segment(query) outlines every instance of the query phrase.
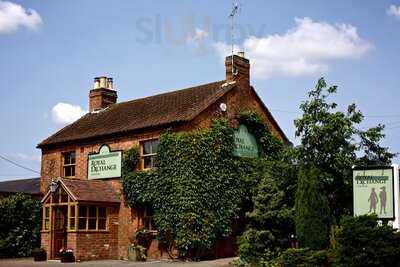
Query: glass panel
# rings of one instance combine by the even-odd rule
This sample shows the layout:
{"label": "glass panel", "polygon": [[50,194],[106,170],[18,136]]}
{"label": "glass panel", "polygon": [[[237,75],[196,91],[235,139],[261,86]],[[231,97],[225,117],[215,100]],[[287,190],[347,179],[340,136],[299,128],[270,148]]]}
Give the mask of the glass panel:
{"label": "glass panel", "polygon": [[96,218],[92,218],[94,219],[89,219],[89,223],[88,228],[90,230],[96,230]]}
{"label": "glass panel", "polygon": [[99,224],[98,226],[98,230],[105,230],[106,228],[106,219],[99,219],[98,224]]}
{"label": "glass panel", "polygon": [[87,217],[87,215],[86,210],[87,206],[79,206],[79,217]]}
{"label": "glass panel", "polygon": [[44,222],[44,230],[49,230],[49,219],[45,219]]}
{"label": "glass panel", "polygon": [[75,152],[66,152],[68,153],[64,153],[64,165],[75,164],[75,159],[76,157]]}
{"label": "glass panel", "polygon": [[96,217],[96,207],[94,206],[90,206],[89,209],[89,217]]}
{"label": "glass panel", "polygon": [[151,154],[151,141],[145,141],[143,144],[143,155],[150,154]]}
{"label": "glass panel", "polygon": [[71,205],[73,206],[69,206],[70,210],[70,217],[75,217],[75,205]]}
{"label": "glass panel", "polygon": [[70,230],[75,230],[75,218],[70,218],[70,226],[69,224]]}
{"label": "glass panel", "polygon": [[144,164],[144,169],[151,168],[152,166],[152,157],[150,156],[146,157],[143,158]]}
{"label": "glass panel", "polygon": [[81,230],[86,230],[86,218],[79,218],[78,223],[78,229]]}
{"label": "glass panel", "polygon": [[50,214],[50,208],[49,207],[45,207],[45,217],[48,218],[49,218]]}
{"label": "glass panel", "polygon": [[99,214],[98,215],[99,218],[106,218],[106,208],[104,207],[99,207],[98,210]]}
{"label": "glass panel", "polygon": [[158,140],[153,140],[152,143],[152,153],[156,153],[158,152],[159,140],[157,139]]}
{"label": "glass panel", "polygon": [[62,190],[61,193],[61,202],[63,203],[67,203],[68,201],[68,196],[66,192]]}
{"label": "glass panel", "polygon": [[64,176],[67,177],[71,177],[75,176],[75,166],[73,165],[71,166],[65,166],[64,169]]}

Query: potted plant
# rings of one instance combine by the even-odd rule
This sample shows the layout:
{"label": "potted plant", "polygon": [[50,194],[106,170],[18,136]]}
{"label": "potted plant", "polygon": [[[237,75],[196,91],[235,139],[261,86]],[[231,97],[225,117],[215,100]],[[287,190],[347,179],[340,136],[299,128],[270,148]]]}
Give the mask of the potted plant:
{"label": "potted plant", "polygon": [[34,259],[34,261],[46,261],[47,259],[47,254],[45,250],[46,249],[40,248],[35,248],[34,250],[33,248],[32,255]]}
{"label": "potted plant", "polygon": [[60,258],[62,263],[68,263],[75,262],[75,258],[72,249],[67,249],[61,248],[59,252],[60,252]]}

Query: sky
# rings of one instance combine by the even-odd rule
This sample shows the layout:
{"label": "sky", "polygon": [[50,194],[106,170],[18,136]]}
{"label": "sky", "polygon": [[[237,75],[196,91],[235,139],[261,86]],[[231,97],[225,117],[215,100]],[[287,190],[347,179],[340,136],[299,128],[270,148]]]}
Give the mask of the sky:
{"label": "sky", "polygon": [[[41,152],[36,145],[50,135],[83,115],[88,110],[88,94],[93,85],[93,78],[104,75],[114,78],[114,86],[118,91],[118,101],[124,101],[159,93],[224,79],[224,58],[230,53],[231,37],[229,15],[232,9],[232,0],[177,1],[79,0],[60,1],[42,0],[32,1],[0,1],[0,180],[39,177]],[[331,98],[344,110],[348,104],[356,103],[366,117],[360,128],[366,129],[380,123],[386,124],[384,145],[396,152],[400,152],[400,111],[397,107],[400,96],[400,0],[352,0],[323,1],[255,0],[251,1],[237,0],[239,9],[234,18],[234,51],[244,51],[251,63],[251,82],[290,140],[296,144],[293,120],[300,116],[299,106],[320,77],[325,77],[329,85],[338,85],[338,94]],[[1,158],[9,159],[23,167],[18,167]]]}

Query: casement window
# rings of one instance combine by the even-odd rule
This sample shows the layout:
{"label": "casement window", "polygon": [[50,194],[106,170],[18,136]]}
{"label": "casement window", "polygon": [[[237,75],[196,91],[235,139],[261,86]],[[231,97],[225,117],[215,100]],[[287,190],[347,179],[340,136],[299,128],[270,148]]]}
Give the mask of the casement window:
{"label": "casement window", "polygon": [[143,212],[143,216],[142,220],[143,228],[147,230],[156,230],[156,228],[153,219],[153,211],[150,207],[146,207]]}
{"label": "casement window", "polygon": [[64,177],[75,177],[75,173],[76,157],[76,153],[74,152],[65,152],[67,153],[63,153],[63,171]]}
{"label": "casement window", "polygon": [[151,139],[153,140],[148,140],[141,142],[141,151],[142,163],[143,169],[147,169],[154,168],[155,166],[155,162],[159,144],[159,140],[157,139]]}
{"label": "casement window", "polygon": [[49,230],[50,230],[50,207],[44,207],[43,212],[43,218],[42,216],[43,220],[42,229],[46,231]]}
{"label": "casement window", "polygon": [[78,213],[78,230],[106,230],[107,228],[107,211],[105,207],[89,206],[80,206],[79,204]]}

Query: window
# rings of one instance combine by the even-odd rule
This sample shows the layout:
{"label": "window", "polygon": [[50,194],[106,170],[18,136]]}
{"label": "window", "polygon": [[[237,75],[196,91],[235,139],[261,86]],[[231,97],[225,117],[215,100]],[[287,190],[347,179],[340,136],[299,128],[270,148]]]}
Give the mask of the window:
{"label": "window", "polygon": [[67,153],[63,153],[64,162],[63,167],[64,173],[64,177],[74,177],[75,175],[75,168],[76,156],[75,152],[65,152]]}
{"label": "window", "polygon": [[156,229],[154,225],[153,216],[153,210],[149,207],[145,207],[143,214],[143,218],[142,221],[144,229],[150,230],[154,230]]}
{"label": "window", "polygon": [[142,142],[142,153],[143,169],[155,168],[155,161],[159,143],[159,140],[157,139],[152,139],[154,140],[150,140]]}
{"label": "window", "polygon": [[43,212],[43,226],[42,224],[43,230],[49,230],[50,222],[50,207],[44,207]]}
{"label": "window", "polygon": [[69,230],[75,230],[76,228],[75,220],[76,216],[76,206],[74,205],[70,205],[68,206],[69,210]]}
{"label": "window", "polygon": [[106,230],[107,228],[107,214],[106,209],[105,207],[87,206],[79,206],[78,231],[79,230]]}

